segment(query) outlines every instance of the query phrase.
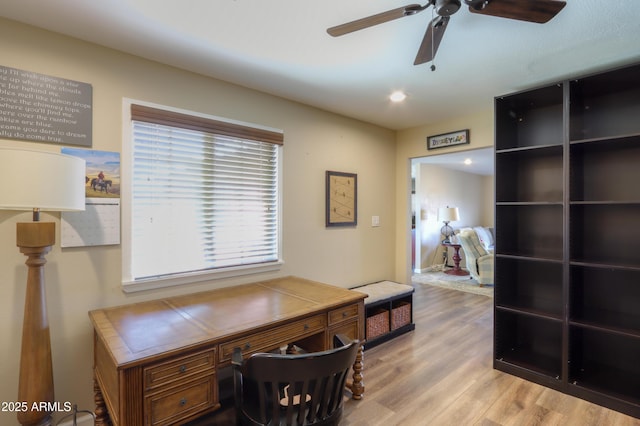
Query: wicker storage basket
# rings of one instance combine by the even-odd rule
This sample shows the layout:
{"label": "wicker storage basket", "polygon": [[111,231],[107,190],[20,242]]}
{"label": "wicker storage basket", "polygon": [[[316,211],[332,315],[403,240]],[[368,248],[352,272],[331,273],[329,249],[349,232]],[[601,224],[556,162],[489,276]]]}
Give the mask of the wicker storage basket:
{"label": "wicker storage basket", "polygon": [[392,307],[391,323],[391,330],[395,330],[411,322],[411,303],[407,302],[400,302],[397,306]]}
{"label": "wicker storage basket", "polygon": [[366,322],[366,338],[371,339],[379,336],[389,332],[389,314],[388,310],[382,309],[378,309],[374,314],[367,317]]}

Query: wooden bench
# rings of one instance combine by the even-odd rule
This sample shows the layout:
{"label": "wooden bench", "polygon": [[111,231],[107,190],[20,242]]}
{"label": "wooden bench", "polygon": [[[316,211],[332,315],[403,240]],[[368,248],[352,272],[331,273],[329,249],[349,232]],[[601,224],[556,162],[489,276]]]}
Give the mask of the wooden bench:
{"label": "wooden bench", "polygon": [[366,318],[365,331],[366,340],[365,347],[370,348],[416,328],[413,319],[413,304],[412,299],[414,287],[390,281],[382,281],[353,288],[351,289],[369,295],[365,299],[365,314]]}

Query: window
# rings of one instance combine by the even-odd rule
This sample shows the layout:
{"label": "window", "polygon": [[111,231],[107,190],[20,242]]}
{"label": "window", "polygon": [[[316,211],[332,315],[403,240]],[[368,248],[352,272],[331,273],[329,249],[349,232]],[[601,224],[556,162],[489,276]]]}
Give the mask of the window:
{"label": "window", "polygon": [[131,146],[126,154],[129,161],[128,227],[127,250],[123,249],[124,285],[130,289],[141,283],[146,288],[210,279],[216,277],[258,272],[255,268],[272,269],[280,263],[279,165],[278,153],[284,137],[281,132],[242,125],[205,117],[131,104]]}

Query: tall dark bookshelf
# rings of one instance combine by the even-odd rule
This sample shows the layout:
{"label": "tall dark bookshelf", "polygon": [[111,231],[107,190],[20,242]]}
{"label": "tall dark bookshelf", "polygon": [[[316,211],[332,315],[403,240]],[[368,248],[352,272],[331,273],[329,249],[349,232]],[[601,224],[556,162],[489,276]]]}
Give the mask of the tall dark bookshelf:
{"label": "tall dark bookshelf", "polygon": [[495,368],[636,417],[640,418],[640,64],[495,98],[496,137],[495,226],[496,233],[494,359]]}

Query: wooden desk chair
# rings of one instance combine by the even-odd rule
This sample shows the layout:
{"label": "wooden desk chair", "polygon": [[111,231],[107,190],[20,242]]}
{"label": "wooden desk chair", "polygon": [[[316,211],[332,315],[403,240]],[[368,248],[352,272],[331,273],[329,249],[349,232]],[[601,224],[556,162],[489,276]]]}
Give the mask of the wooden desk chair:
{"label": "wooden desk chair", "polygon": [[295,355],[286,355],[266,353],[255,354],[243,361],[240,348],[236,348],[232,356],[237,424],[260,425],[337,425],[342,417],[345,382],[358,350],[359,342],[341,335],[334,338],[334,349],[318,352]]}

